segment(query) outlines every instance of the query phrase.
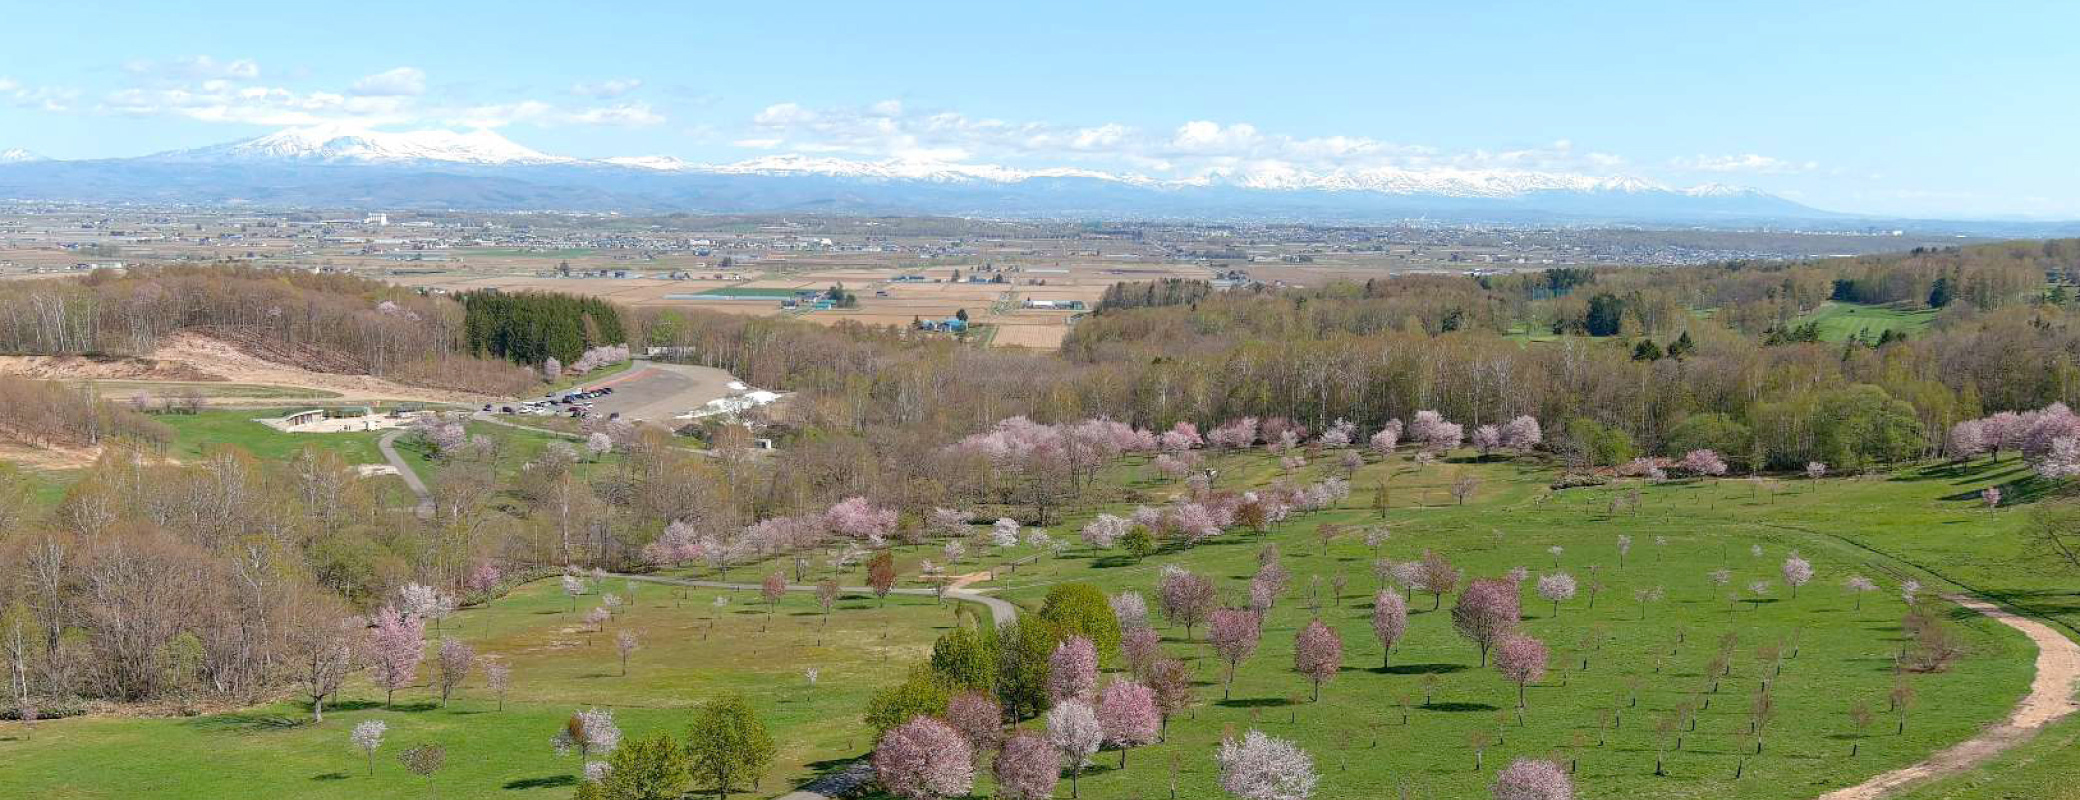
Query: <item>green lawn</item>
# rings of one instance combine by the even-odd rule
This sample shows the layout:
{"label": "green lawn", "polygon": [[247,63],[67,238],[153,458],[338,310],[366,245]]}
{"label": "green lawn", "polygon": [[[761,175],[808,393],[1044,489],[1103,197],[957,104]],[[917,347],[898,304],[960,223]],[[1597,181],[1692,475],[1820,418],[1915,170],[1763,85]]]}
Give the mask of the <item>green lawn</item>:
{"label": "green lawn", "polygon": [[[745,695],[780,743],[775,767],[760,786],[762,796],[777,795],[817,774],[829,761],[856,754],[870,744],[858,719],[871,690],[894,680],[954,621],[949,606],[918,597],[845,598],[825,628],[811,595],[789,595],[769,623],[756,594],[692,590],[683,600],[665,586],[640,585],[635,606],[596,634],[577,619],[599,599],[586,595],[574,615],[555,580],[536,582],[485,608],[468,610],[443,624],[445,632],[512,666],[513,685],[503,712],[475,675],[445,709],[430,685],[400,691],[394,708],[382,708],[382,693],[367,684],[351,685],[322,723],[312,724],[304,706],[284,702],[231,713],[156,719],[101,717],[45,721],[27,739],[15,728],[0,737],[0,785],[62,798],[227,797],[367,798],[415,795],[425,788],[393,759],[396,752],[419,742],[439,742],[448,749],[447,767],[434,782],[440,798],[568,798],[582,761],[554,753],[548,742],[568,715],[582,707],[611,708],[628,738],[665,730],[682,737],[691,707],[727,691]],[[366,719],[383,719],[390,727],[373,776],[347,739],[352,727]],[[641,643],[623,677],[611,643],[622,629],[636,633]],[[730,603],[717,614],[711,600],[728,594]],[[813,686],[803,672],[812,665],[820,672]],[[627,595],[619,580],[601,588]],[[431,656],[420,677],[430,676]]]}
{"label": "green lawn", "polygon": [[260,460],[274,462],[285,460],[308,445],[313,444],[336,451],[348,464],[385,463],[375,444],[382,432],[286,433],[269,427],[254,420],[281,416],[301,408],[205,410],[195,414],[159,414],[153,418],[175,429],[175,439],[166,452],[169,457],[182,461],[199,460],[208,449],[228,445],[243,448]]}
{"label": "green lawn", "polygon": [[1795,319],[1792,324],[1818,323],[1820,338],[1825,341],[1845,341],[1851,337],[1861,335],[1874,342],[1886,329],[1898,330],[1911,335],[1924,329],[1934,321],[1937,311],[1933,309],[1919,308],[1907,309],[1842,302],[1829,302],[1812,312]]}
{"label": "green lawn", "polygon": [[[1917,760],[2003,716],[2028,686],[2034,650],[2020,634],[1972,614],[1954,614],[1967,654],[1945,671],[1907,677],[1917,694],[1903,734],[1887,708],[1905,608],[1896,585],[1910,575],[1939,592],[1965,587],[2064,619],[2064,580],[2017,542],[2023,509],[1985,513],[1971,499],[1980,486],[2005,482],[2022,504],[2043,493],[2022,481],[2012,460],[1817,481],[1724,479],[1550,490],[1555,470],[1529,462],[1475,462],[1464,456],[1419,470],[1405,459],[1368,459],[1343,507],[1140,560],[1078,546],[980,583],[1032,611],[1051,585],[1077,580],[1154,597],[1158,568],[1173,563],[1214,577],[1225,599],[1240,598],[1265,543],[1277,543],[1294,584],[1267,621],[1263,640],[1223,701],[1218,661],[1180,628],[1164,627],[1165,646],[1197,669],[1201,704],[1171,724],[1167,741],[1133,753],[1125,770],[1108,751],[1081,780],[1090,798],[1168,797],[1173,762],[1178,797],[1219,797],[1212,750],[1223,734],[1255,727],[1302,744],[1324,773],[1317,798],[1477,797],[1511,757],[1552,755],[1578,761],[1579,797],[1805,798]],[[580,704],[614,705],[631,734],[684,726],[685,708],[722,690],[746,692],[783,742],[782,767],[760,788],[767,797],[872,744],[859,716],[867,695],[918,662],[953,616],[924,598],[849,601],[820,646],[809,597],[791,595],[767,634],[751,593],[735,594],[710,632],[712,590],[679,601],[666,587],[641,586],[639,608],[615,624],[638,626],[646,645],[621,679],[605,637],[574,629],[567,600],[547,581],[452,622],[450,632],[513,661],[517,685],[506,713],[493,712],[476,687],[449,710],[426,707],[420,690],[407,711],[368,708],[366,687],[347,693],[362,704],[307,726],[289,704],[185,720],[80,719],[42,724],[34,742],[0,741],[0,783],[33,786],[44,796],[225,796],[288,788],[301,796],[369,796],[412,786],[390,760],[369,780],[344,741],[353,722],[379,715],[393,724],[392,747],[431,738],[451,747],[450,768],[438,781],[443,797],[567,796],[577,759],[553,757],[545,742],[562,716]],[[1322,547],[1314,534],[1322,523],[1377,524],[1370,488],[1383,480],[1392,488],[1383,556],[1406,561],[1434,549],[1476,577],[1524,566],[1535,576],[1560,566],[1583,582],[1585,594],[1555,609],[1526,590],[1524,630],[1552,648],[1552,672],[1531,686],[1523,723],[1514,714],[1516,691],[1451,630],[1449,595],[1438,612],[1418,594],[1408,633],[1385,669],[1369,627],[1373,553],[1353,534]],[[2080,727],[2067,722],[1993,767],[1922,790],[1915,798],[2042,797],[2071,773]],[[1345,641],[1344,667],[1315,704],[1291,667],[1294,632],[1315,614],[1306,601],[1313,576],[1350,582],[1317,612]],[[1093,512],[1162,504],[1181,489],[1136,457],[1106,469],[1052,534],[1068,540]],[[1275,460],[1252,453],[1211,457],[1223,489],[1254,489],[1282,476]],[[1655,776],[1656,722],[1683,702],[1710,700]],[[1777,708],[1757,757],[1747,729],[1749,704],[1766,678]],[[972,572],[1036,554],[1022,546],[997,551],[971,542],[971,555],[949,571]],[[1812,560],[1818,576],[1792,598],[1778,569],[1793,550]],[[1713,684],[1701,671],[1725,635],[1733,635],[1731,675]],[[1841,583],[1852,572],[1878,579],[1884,590],[1864,596],[1860,611]],[[922,559],[945,561],[937,545],[896,550],[909,580]],[[1482,482],[1465,506],[1454,503],[1446,489],[1460,475]],[[1325,456],[1289,479],[1310,483],[1336,471]],[[1469,736],[1499,734],[1476,772]],[[738,566],[729,577],[749,582],[782,564]],[[1859,731],[1847,711],[1861,701],[1878,719]],[[1771,581],[1767,595],[1726,598],[1754,579]],[[1781,674],[1763,661],[1765,645],[1784,646]],[[1724,567],[1735,575],[1729,588],[1710,584],[1706,573]],[[509,459],[547,442],[508,441]],[[1585,591],[1592,574],[1607,585],[1591,606]],[[1634,592],[1659,587],[1665,596],[1642,607]],[[1615,539],[1623,533],[1634,541],[1621,567]],[[119,770],[78,770],[80,763],[117,763]],[[1638,509],[1612,509],[1637,489]],[[810,665],[822,671],[814,688],[801,675]],[[983,768],[976,795],[991,794]]]}

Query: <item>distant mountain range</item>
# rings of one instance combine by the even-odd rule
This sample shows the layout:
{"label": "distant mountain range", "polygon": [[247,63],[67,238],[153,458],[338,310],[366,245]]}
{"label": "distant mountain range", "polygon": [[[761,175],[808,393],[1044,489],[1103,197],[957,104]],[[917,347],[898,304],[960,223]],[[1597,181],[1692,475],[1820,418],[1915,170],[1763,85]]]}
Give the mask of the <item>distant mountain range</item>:
{"label": "distant mountain range", "polygon": [[1511,170],[1374,170],[1304,173],[1216,175],[1187,181],[1074,169],[1024,169],[992,165],[894,160],[873,162],[784,154],[731,164],[696,164],[669,157],[571,158],[540,153],[488,130],[391,132],[324,126],[289,129],[246,140],[132,158],[56,162],[19,150],[0,151],[0,199],[315,208],[519,211],[523,210],[734,213],[929,214],[998,217],[1272,220],[1371,222],[1418,217],[1474,221],[1619,222],[1742,225],[1780,221],[1849,219],[1752,189],[1714,184],[1678,189],[1639,179]]}

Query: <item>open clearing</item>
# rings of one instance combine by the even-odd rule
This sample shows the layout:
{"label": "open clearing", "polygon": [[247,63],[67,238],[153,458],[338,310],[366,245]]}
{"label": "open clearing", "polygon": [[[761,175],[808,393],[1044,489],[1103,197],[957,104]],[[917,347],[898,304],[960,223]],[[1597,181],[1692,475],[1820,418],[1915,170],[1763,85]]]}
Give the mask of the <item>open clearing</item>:
{"label": "open clearing", "polygon": [[[1200,705],[1171,722],[1168,740],[1133,753],[1127,770],[1105,753],[1081,780],[1091,798],[1165,797],[1175,754],[1180,798],[1217,794],[1211,749],[1225,731],[1256,727],[1307,747],[1324,773],[1319,798],[1372,798],[1404,786],[1417,797],[1472,797],[1484,791],[1492,770],[1476,772],[1469,737],[1480,731],[1500,738],[1481,755],[1490,768],[1523,754],[1576,760],[1581,797],[1806,798],[1911,765],[2006,718],[2033,683],[2033,644],[2017,630],[1961,608],[1953,617],[1967,654],[1944,671],[1908,677],[1916,696],[1902,734],[1887,707],[1904,606],[1893,588],[1907,575],[1944,590],[1957,586],[1917,566],[1964,532],[2017,525],[2020,514],[1985,515],[1963,496],[2002,477],[2000,466],[1980,461],[1934,481],[1922,473],[1816,481],[1684,481],[1551,491],[1546,467],[1463,459],[1418,470],[1401,458],[1357,470],[1358,494],[1337,509],[1279,523],[1264,538],[1244,532],[1141,560],[1079,547],[973,584],[1033,611],[1050,586],[1076,580],[1151,595],[1159,566],[1174,564],[1211,576],[1231,599],[1257,567],[1260,549],[1275,542],[1294,579],[1223,701],[1220,669],[1199,632],[1164,626],[1164,646],[1196,670]],[[90,798],[150,786],[178,794],[239,794],[291,786],[307,797],[364,796],[410,786],[392,761],[366,779],[344,740],[354,721],[382,715],[398,744],[438,738],[451,748],[451,768],[436,781],[443,797],[567,795],[577,762],[548,754],[546,736],[577,705],[612,705],[630,734],[683,728],[686,708],[724,690],[745,692],[784,744],[780,766],[760,789],[767,797],[866,751],[872,735],[858,720],[867,693],[894,681],[954,619],[926,598],[853,599],[832,620],[833,641],[815,645],[813,600],[789,594],[767,634],[753,594],[638,587],[639,608],[611,624],[641,626],[644,643],[623,680],[601,635],[580,631],[552,582],[539,582],[453,622],[451,631],[514,663],[517,687],[506,712],[496,712],[474,683],[445,711],[413,692],[398,712],[372,707],[366,687],[348,691],[349,707],[312,726],[289,704],[185,720],[82,719],[45,722],[7,768],[32,785]],[[1602,591],[1554,606],[1526,593],[1524,630],[1552,648],[1551,672],[1532,686],[1523,723],[1513,713],[1516,691],[1451,630],[1448,609],[1416,594],[1409,632],[1384,668],[1369,629],[1373,552],[1352,533],[1323,544],[1314,536],[1321,523],[1374,524],[1367,488],[1385,480],[1391,488],[1382,555],[1401,562],[1435,549],[1472,575],[1565,570]],[[1317,614],[1343,637],[1343,668],[1312,704],[1306,681],[1291,671],[1293,633]],[[1138,458],[1107,468],[1084,499],[1114,513],[1181,491]],[[1281,476],[1274,459],[1251,453],[1211,457],[1225,488],[1259,487]],[[1760,756],[1746,727],[1757,686],[1766,678],[1783,713],[1769,722]],[[956,572],[973,572],[1037,554],[1025,545],[999,550],[976,543]],[[104,776],[66,768],[146,741],[153,753]],[[1812,560],[1819,577],[1792,597],[1777,572],[1795,550]],[[1655,725],[1705,698],[1678,749]],[[1730,634],[1731,674],[1715,683],[1700,670]],[[906,587],[937,547],[897,549]],[[1887,590],[1857,598],[1839,587],[1851,572],[1877,578]],[[1482,481],[1466,505],[1454,504],[1445,488],[1462,475]],[[1349,581],[1341,594],[1324,587],[1320,611],[1308,607],[1313,577]],[[201,774],[184,768],[219,751],[232,769]],[[1336,472],[1323,457],[1291,478],[1311,482]],[[1846,712],[1859,701],[1876,713],[1875,725],[1859,729]],[[1611,514],[1611,500],[1637,488],[1640,509]],[[742,582],[787,564],[738,567],[728,577]],[[705,632],[715,594],[728,594],[714,633]],[[1053,528],[1071,538],[1089,510]],[[1705,579],[1716,568],[1733,572],[1729,587]],[[1621,566],[1616,536],[1635,541]],[[1773,584],[1759,596],[1743,588],[1758,579]],[[842,573],[848,585],[864,579],[857,566]],[[1670,774],[1653,775],[1657,750]],[[2013,571],[1986,565],[1988,581]],[[830,569],[815,559],[812,580]]]}

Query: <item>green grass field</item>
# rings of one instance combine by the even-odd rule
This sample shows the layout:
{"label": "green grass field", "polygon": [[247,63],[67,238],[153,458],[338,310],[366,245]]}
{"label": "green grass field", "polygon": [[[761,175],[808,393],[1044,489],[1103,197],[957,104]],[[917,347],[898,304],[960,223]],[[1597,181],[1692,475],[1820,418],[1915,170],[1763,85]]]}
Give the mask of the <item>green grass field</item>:
{"label": "green grass field", "polygon": [[1851,337],[1861,335],[1874,342],[1885,330],[1897,330],[1910,334],[1918,333],[1933,322],[1937,314],[1936,310],[1923,308],[1905,309],[1841,302],[1829,302],[1812,312],[1795,319],[1792,324],[1818,323],[1820,336],[1823,341],[1845,341]]}
{"label": "green grass field", "polygon": [[[758,710],[780,744],[775,767],[760,786],[771,796],[813,776],[828,761],[854,755],[869,744],[856,721],[872,689],[896,679],[954,619],[948,607],[919,597],[844,598],[826,626],[809,595],[790,595],[769,623],[756,594],[693,590],[683,599],[665,586],[641,585],[634,604],[598,634],[578,618],[599,601],[596,595],[583,596],[576,615],[554,580],[538,581],[485,608],[466,610],[443,624],[444,632],[511,666],[514,682],[503,711],[475,675],[445,709],[430,684],[398,692],[394,708],[383,708],[381,691],[364,683],[350,685],[322,723],[312,724],[303,705],[281,702],[230,713],[159,719],[104,717],[46,721],[27,736],[13,728],[0,737],[0,786],[35,787],[39,796],[77,798],[292,796],[302,798],[395,797],[426,790],[393,759],[396,750],[433,740],[448,748],[447,768],[434,781],[438,796],[449,798],[568,798],[582,763],[576,755],[558,757],[548,743],[565,718],[582,707],[611,708],[628,738],[663,730],[682,736],[690,707],[723,692],[742,693]],[[379,718],[390,726],[373,775],[346,738],[355,724]],[[621,630],[634,631],[642,644],[621,675],[612,637]],[[627,594],[620,581],[609,580],[602,590]],[[718,612],[711,602],[720,593],[731,602]],[[803,671],[812,665],[821,673],[812,686]]]}
{"label": "green grass field", "polygon": [[[1555,470],[1531,463],[1455,461],[1418,470],[1399,458],[1363,466],[1343,507],[1140,560],[1078,546],[978,584],[1032,610],[1052,585],[1076,580],[1153,597],[1158,568],[1172,563],[1215,577],[1225,599],[1240,597],[1264,544],[1278,544],[1294,584],[1267,621],[1263,640],[1223,701],[1218,661],[1180,628],[1163,627],[1166,648],[1196,668],[1200,705],[1171,724],[1167,741],[1135,751],[1122,771],[1117,753],[1101,753],[1081,781],[1086,798],[1168,797],[1175,762],[1177,797],[1219,797],[1212,748],[1224,734],[1255,728],[1297,741],[1317,758],[1321,798],[1482,797],[1494,771],[1520,755],[1576,760],[1579,797],[1805,798],[1920,759],[2004,716],[2029,683],[2033,648],[2016,632],[1969,613],[1954,614],[1967,654],[1944,671],[1908,677],[1917,693],[1903,734],[1887,708],[1905,608],[1895,590],[1902,577],[1918,577],[1934,592],[1969,588],[2068,623],[2066,582],[2018,541],[2024,508],[1985,512],[1972,499],[1978,488],[1999,483],[2026,490],[2013,460],[1817,481],[1724,479],[1550,490]],[[389,748],[435,738],[452,748],[438,787],[442,797],[567,796],[578,760],[550,754],[546,737],[579,704],[614,705],[629,733],[683,729],[687,708],[722,690],[746,693],[783,743],[781,765],[760,789],[768,797],[871,746],[859,717],[867,695],[913,666],[953,620],[948,608],[917,597],[848,601],[819,647],[810,598],[790,595],[766,634],[752,593],[737,594],[708,632],[713,590],[679,600],[664,586],[641,586],[638,607],[615,624],[637,626],[645,644],[622,679],[605,636],[580,632],[553,584],[544,581],[450,622],[452,632],[512,661],[517,684],[506,712],[496,712],[474,685],[448,710],[428,706],[422,689],[403,711],[370,707],[367,687],[348,691],[349,708],[309,726],[289,703],[190,719],[89,718],[40,724],[32,741],[0,741],[0,783],[37,787],[39,796],[233,796],[271,790],[316,797],[381,795],[414,786],[392,760],[370,779],[344,740],[354,721],[380,715],[393,725]],[[1384,479],[1391,489],[1384,556],[1403,561],[1435,549],[1475,577],[1527,566],[1533,576],[1558,568],[1608,584],[1591,605],[1583,595],[1555,609],[1526,590],[1524,630],[1552,649],[1552,671],[1530,687],[1523,724],[1514,715],[1516,691],[1451,630],[1448,609],[1418,594],[1408,633],[1385,669],[1369,627],[1373,553],[1351,533],[1321,546],[1319,524],[1378,525],[1370,488]],[[2045,797],[2076,767],[2080,724],[2067,722],[1989,767],[1917,790],[1913,798]],[[1312,577],[1349,580],[1318,612],[1344,639],[1344,667],[1315,703],[1291,665],[1294,632],[1317,613],[1306,602]],[[1094,512],[1160,504],[1182,489],[1134,458],[1107,469],[1053,534],[1068,539]],[[1226,490],[1259,487],[1280,476],[1275,461],[1253,453],[1210,457]],[[1654,776],[1655,753],[1674,743],[1653,729],[1683,701],[1711,701],[1665,758],[1668,776]],[[1749,704],[1763,679],[1771,679],[1776,707],[1759,757],[1747,729]],[[971,556],[948,571],[971,572],[1035,554],[1023,546],[987,552],[971,543]],[[1812,560],[1818,576],[1792,598],[1778,571],[1793,550]],[[1732,673],[1713,686],[1701,669],[1731,633]],[[904,576],[914,578],[920,559],[944,560],[933,546],[897,549]],[[1841,583],[1852,572],[1877,579],[1884,588],[1856,602]],[[1460,475],[1481,480],[1467,504],[1455,504],[1446,489]],[[1290,478],[1313,482],[1335,471],[1325,456]],[[1476,772],[1470,736],[1499,735]],[[1848,710],[1861,701],[1878,716],[1868,729],[1854,727]],[[1754,579],[1771,581],[1767,595],[1726,598]],[[739,566],[729,577],[749,582],[778,564]],[[1780,675],[1762,661],[1766,644],[1785,647]],[[1634,592],[1659,587],[1665,596],[1642,607]],[[1615,540],[1623,533],[1635,542],[1621,567]],[[1707,572],[1731,569],[1731,587],[1710,584]],[[80,770],[81,763],[118,763],[120,770]],[[1638,508],[1612,509],[1637,488]],[[822,672],[813,688],[801,674],[810,665]],[[2042,492],[2011,491],[2025,506]],[[976,796],[992,794],[983,768]]]}
{"label": "green grass field", "polygon": [[287,433],[270,428],[256,420],[290,413],[301,408],[205,410],[195,414],[158,414],[154,419],[174,429],[176,437],[167,450],[168,457],[183,461],[199,460],[209,449],[227,445],[242,448],[263,461],[282,461],[311,444],[335,451],[349,464],[385,463],[375,444],[382,432]]}

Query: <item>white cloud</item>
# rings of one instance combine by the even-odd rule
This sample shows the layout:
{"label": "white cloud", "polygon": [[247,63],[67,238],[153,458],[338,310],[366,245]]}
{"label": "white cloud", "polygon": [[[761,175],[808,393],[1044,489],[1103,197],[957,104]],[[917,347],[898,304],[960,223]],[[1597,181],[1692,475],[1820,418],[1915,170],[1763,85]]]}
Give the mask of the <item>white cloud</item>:
{"label": "white cloud", "polygon": [[1671,159],[1670,165],[1678,169],[1700,172],[1723,173],[1773,174],[1777,175],[1810,172],[1819,168],[1819,163],[1811,161],[1798,162],[1752,153],[1729,155],[1701,155]]}
{"label": "white cloud", "polygon": [[288,126],[350,121],[367,125],[407,121],[413,117],[400,97],[351,97],[337,93],[317,92],[302,93],[281,87],[239,86],[216,80],[190,87],[118,90],[106,96],[100,108],[111,112],[135,116],[176,116],[203,121]]}
{"label": "white cloud", "polygon": [[598,99],[611,99],[621,97],[641,87],[643,81],[627,77],[626,79],[610,79],[592,83],[575,83],[570,90],[571,94]]}
{"label": "white cloud", "polygon": [[398,67],[383,72],[363,77],[352,84],[349,89],[350,94],[362,96],[416,96],[425,93],[425,74],[422,70],[411,67]]}
{"label": "white cloud", "polygon": [[11,92],[21,88],[21,84],[13,79],[4,77],[0,77],[0,92]]}
{"label": "white cloud", "polygon": [[648,104],[634,103],[588,109],[572,113],[566,116],[569,123],[582,124],[637,127],[655,125],[665,122],[665,117],[653,111]]}
{"label": "white cloud", "polygon": [[249,80],[258,79],[261,67],[251,59],[220,60],[208,55],[196,55],[176,58],[164,61],[137,59],[126,63],[123,68],[133,75],[150,79],[191,80],[224,79]]}

